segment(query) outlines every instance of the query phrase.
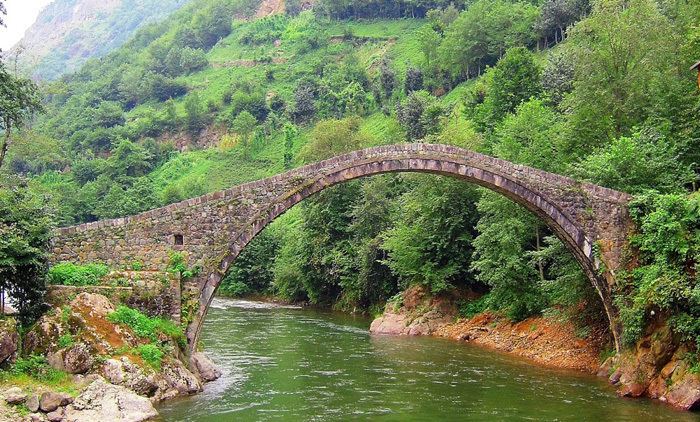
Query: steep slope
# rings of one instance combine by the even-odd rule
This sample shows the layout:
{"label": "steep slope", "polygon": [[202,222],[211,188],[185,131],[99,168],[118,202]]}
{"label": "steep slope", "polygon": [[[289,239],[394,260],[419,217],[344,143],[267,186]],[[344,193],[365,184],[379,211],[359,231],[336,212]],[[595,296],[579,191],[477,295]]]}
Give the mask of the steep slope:
{"label": "steep slope", "polygon": [[164,18],[189,0],[57,0],[45,8],[20,42],[10,50],[9,57],[19,54],[18,62],[21,69],[35,78],[48,80],[58,78],[64,73],[76,70],[89,58],[102,56],[120,46],[133,35],[136,30],[146,24]]}

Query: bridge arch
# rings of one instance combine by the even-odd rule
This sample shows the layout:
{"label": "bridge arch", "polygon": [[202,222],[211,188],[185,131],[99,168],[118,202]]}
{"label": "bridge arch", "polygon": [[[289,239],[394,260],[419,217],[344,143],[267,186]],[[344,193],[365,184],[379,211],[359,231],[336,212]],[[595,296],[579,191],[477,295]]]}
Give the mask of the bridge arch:
{"label": "bridge arch", "polygon": [[[204,273],[188,287],[197,295],[198,306],[186,334],[192,351],[196,346],[204,319],[221,281],[242,250],[272,221],[303,200],[331,186],[362,177],[395,172],[419,172],[449,176],[499,192],[534,213],[561,239],[577,260],[602,299],[617,346],[620,328],[611,295],[616,270],[620,267],[622,251],[630,226],[627,205],[629,198],[626,194],[452,146],[419,143],[382,146],[349,153],[290,171],[277,176],[214,193],[132,217],[88,224],[59,231],[55,251],[57,261],[94,260],[102,255],[108,263],[144,255],[152,267],[162,266],[174,236],[182,244],[179,248],[187,251],[192,259],[203,263]],[[135,246],[129,246],[115,255],[113,247],[108,254],[95,251],[94,245],[111,241],[116,244],[129,239],[138,239]]]}

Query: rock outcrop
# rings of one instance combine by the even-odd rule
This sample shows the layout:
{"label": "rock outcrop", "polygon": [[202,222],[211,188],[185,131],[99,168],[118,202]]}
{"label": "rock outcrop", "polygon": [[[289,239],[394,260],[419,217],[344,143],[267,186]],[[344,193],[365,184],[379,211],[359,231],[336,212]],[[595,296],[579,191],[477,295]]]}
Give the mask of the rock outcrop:
{"label": "rock outcrop", "polygon": [[685,410],[695,410],[700,408],[700,378],[687,359],[689,351],[686,345],[682,344],[667,324],[663,322],[656,322],[637,343],[634,348],[618,357],[609,359],[603,366],[605,370],[599,375],[609,375],[609,381],[613,384],[618,386],[618,394],[622,396],[633,397],[645,396],[665,402],[674,407]]}
{"label": "rock outcrop", "polygon": [[[26,354],[38,354],[47,356],[49,364],[55,368],[72,374],[101,376],[111,383],[126,388],[155,402],[180,396],[191,395],[202,391],[203,383],[218,378],[221,374],[204,355],[198,352],[190,363],[195,373],[191,372],[185,363],[178,359],[177,344],[168,338],[157,339],[161,343],[170,341],[169,348],[175,352],[164,357],[162,363],[158,369],[146,364],[135,350],[144,342],[130,328],[111,322],[108,316],[116,310],[114,306],[105,296],[89,293],[81,293],[66,306],[47,313],[26,336],[24,350]],[[60,339],[72,339],[68,345]]]}
{"label": "rock outcrop", "polygon": [[150,400],[137,394],[126,388],[108,383],[101,379],[97,379],[77,397],[73,403],[65,408],[63,420],[67,422],[88,422],[105,421],[138,422],[149,420],[158,416],[157,412]]}
{"label": "rock outcrop", "polygon": [[7,363],[11,363],[16,357],[19,346],[19,334],[17,330],[17,325],[14,319],[8,318],[9,319],[0,320],[0,365]]}
{"label": "rock outcrop", "polygon": [[431,335],[444,325],[455,320],[457,313],[454,297],[435,297],[429,294],[426,289],[420,286],[414,286],[405,291],[402,295],[402,304],[392,303],[387,304],[384,314],[372,322],[370,332],[374,334],[399,335]]}
{"label": "rock outcrop", "polygon": [[197,352],[192,355],[190,362],[190,367],[196,371],[203,382],[210,382],[215,380],[219,378],[222,374],[221,372],[209,358],[202,352]]}

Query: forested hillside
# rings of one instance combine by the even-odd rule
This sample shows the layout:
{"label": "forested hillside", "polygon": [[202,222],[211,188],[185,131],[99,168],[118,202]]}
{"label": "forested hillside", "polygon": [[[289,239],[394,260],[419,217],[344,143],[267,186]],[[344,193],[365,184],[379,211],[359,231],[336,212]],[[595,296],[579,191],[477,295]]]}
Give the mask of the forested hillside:
{"label": "forested hillside", "polygon": [[[676,332],[690,340],[700,335],[700,306],[695,265],[700,258],[700,198],[696,192],[700,166],[700,97],[691,65],[700,58],[700,3],[682,0],[603,0],[347,1],[286,1],[286,13],[253,19],[260,2],[252,0],[193,0],[165,21],[142,28],[123,47],[44,87],[44,113],[14,141],[1,170],[28,178],[33,192],[47,196],[61,226],[129,215],[274,174],[307,163],[366,146],[413,141],[452,144],[638,195],[632,211],[641,228],[634,243],[640,268],[623,276],[616,296],[630,345],[640,336],[653,311],[672,315]],[[594,291],[563,244],[531,214],[501,196],[451,179],[433,176],[387,175],[344,184],[320,193],[279,219],[245,250],[221,290],[228,295],[260,293],[351,310],[374,312],[408,285],[421,284],[438,294],[457,288],[486,294],[479,302],[464,304],[465,315],[489,308],[516,320],[545,312],[572,318],[585,331],[605,317]]]}
{"label": "forested hillside", "polygon": [[28,29],[23,38],[7,55],[12,58],[18,57],[17,63],[22,72],[37,79],[53,80],[68,72],[72,72],[78,69],[90,58],[102,56],[119,47],[131,37],[136,30],[149,23],[161,20],[188,1],[185,0],[55,0],[42,11],[33,25]]}

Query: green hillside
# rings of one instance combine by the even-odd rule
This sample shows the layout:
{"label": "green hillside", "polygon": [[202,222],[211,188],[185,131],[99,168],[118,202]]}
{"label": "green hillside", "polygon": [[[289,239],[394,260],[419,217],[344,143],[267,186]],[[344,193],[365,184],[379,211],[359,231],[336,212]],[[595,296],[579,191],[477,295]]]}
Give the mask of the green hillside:
{"label": "green hillside", "polygon": [[19,54],[18,67],[34,78],[44,80],[53,80],[64,74],[78,70],[88,59],[102,56],[119,47],[130,38],[137,30],[145,25],[162,20],[175,10],[181,7],[188,0],[129,0],[109,1],[81,0],[56,0],[48,5],[39,15],[36,22],[29,28],[21,41],[9,53],[9,57]]}

